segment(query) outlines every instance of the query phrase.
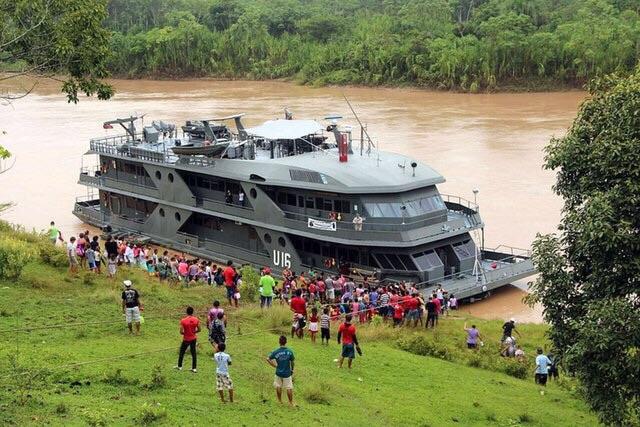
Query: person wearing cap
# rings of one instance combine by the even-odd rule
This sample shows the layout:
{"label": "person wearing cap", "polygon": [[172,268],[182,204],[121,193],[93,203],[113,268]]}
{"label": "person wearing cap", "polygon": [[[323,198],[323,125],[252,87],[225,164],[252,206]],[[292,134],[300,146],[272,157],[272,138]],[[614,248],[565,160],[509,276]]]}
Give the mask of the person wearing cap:
{"label": "person wearing cap", "polygon": [[275,286],[275,281],[271,275],[271,271],[269,267],[265,267],[263,270],[263,274],[259,282],[260,292],[260,305],[262,309],[266,305],[269,309],[271,306],[274,293],[273,290]]}
{"label": "person wearing cap", "polygon": [[137,290],[132,287],[132,283],[129,279],[122,282],[124,283],[125,288],[122,294],[122,310],[126,317],[126,320],[130,334],[133,333],[132,323],[135,323],[136,331],[136,335],[140,333],[140,296]]}

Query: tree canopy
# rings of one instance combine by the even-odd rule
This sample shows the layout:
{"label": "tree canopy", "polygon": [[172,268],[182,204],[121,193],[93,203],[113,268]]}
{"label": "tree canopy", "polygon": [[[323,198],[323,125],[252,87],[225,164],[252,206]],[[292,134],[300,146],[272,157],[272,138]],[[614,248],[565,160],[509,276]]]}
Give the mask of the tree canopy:
{"label": "tree canopy", "polygon": [[110,0],[107,27],[115,32],[110,46],[114,54],[108,66],[116,75],[133,77],[156,76],[180,77],[205,75],[258,78],[292,78],[317,84],[402,84],[471,91],[506,87],[535,88],[559,85],[581,86],[590,78],[614,72],[630,72],[637,62],[640,51],[640,3],[626,0],[331,0],[308,1],[304,0]]}
{"label": "tree canopy", "polygon": [[[106,0],[0,0],[0,63],[21,64],[20,71],[3,76],[3,80],[26,74],[40,77],[44,76],[60,80],[63,92],[67,95],[69,102],[78,102],[78,94],[83,93],[88,96],[96,95],[100,99],[109,99],[113,93],[112,87],[102,81],[109,74],[106,66],[109,53],[109,31],[103,27],[103,22],[106,18]],[[24,94],[14,95],[8,94],[3,98],[9,100]]]}
{"label": "tree canopy", "polygon": [[534,244],[534,260],[541,274],[533,288],[533,299],[544,304],[545,318],[551,325],[551,338],[567,370],[577,376],[585,390],[585,398],[598,413],[604,423],[619,425],[638,425],[640,421],[640,68],[635,74],[626,79],[612,76],[595,79],[590,85],[591,98],[583,103],[573,124],[564,138],[554,139],[547,148],[545,168],[557,171],[557,181],[553,190],[564,199],[563,215],[558,235],[539,236]]}

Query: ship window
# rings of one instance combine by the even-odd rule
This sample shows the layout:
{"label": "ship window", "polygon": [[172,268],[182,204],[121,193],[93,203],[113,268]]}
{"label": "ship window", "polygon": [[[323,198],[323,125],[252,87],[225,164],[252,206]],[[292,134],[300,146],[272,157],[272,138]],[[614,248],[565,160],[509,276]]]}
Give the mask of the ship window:
{"label": "ship window", "polygon": [[327,257],[333,257],[334,255],[333,251],[331,246],[330,246],[325,245],[321,246],[321,255]]}
{"label": "ship window", "polygon": [[444,209],[445,206],[443,201],[439,195],[425,197],[408,201],[405,203],[407,211],[410,216],[415,216],[422,215],[426,213]]}
{"label": "ship window", "polygon": [[315,202],[317,209],[323,209],[324,207],[324,199],[320,197],[316,197],[318,198],[315,198]]}
{"label": "ship window", "polygon": [[292,206],[296,206],[296,196],[293,194],[287,194],[287,204]]}
{"label": "ship window", "polygon": [[168,175],[168,179],[172,184],[174,181],[174,175],[171,173],[169,173]]}
{"label": "ship window", "polygon": [[278,240],[279,245],[284,248],[286,246],[286,242],[284,238],[285,237],[279,237]]}
{"label": "ship window", "polygon": [[271,244],[272,240],[271,235],[268,233],[267,232],[264,236],[264,239],[267,244]]}
{"label": "ship window", "polygon": [[416,270],[415,264],[409,256],[405,254],[398,254],[397,256],[404,265],[406,270]]}
{"label": "ship window", "polygon": [[257,190],[255,188],[251,188],[250,190],[250,194],[251,198],[256,199],[257,197]]}
{"label": "ship window", "polygon": [[382,268],[387,269],[393,269],[392,265],[391,264],[386,258],[383,254],[375,254],[375,259],[378,261]]}
{"label": "ship window", "polygon": [[435,268],[443,265],[441,260],[433,250],[412,254],[417,266],[422,270],[431,270]]}
{"label": "ship window", "polygon": [[286,204],[287,202],[287,194],[282,192],[279,192],[277,196],[277,199],[278,203],[282,204]]}
{"label": "ship window", "polygon": [[159,180],[160,180],[162,176],[160,171],[156,171],[155,174],[156,178]]}
{"label": "ship window", "polygon": [[177,222],[181,221],[181,216],[179,212],[176,212],[174,216],[176,221],[179,221]]}
{"label": "ship window", "polygon": [[324,199],[324,203],[323,207],[325,211],[332,211],[333,209],[333,207],[332,200],[328,199]]}
{"label": "ship window", "polygon": [[365,208],[371,217],[396,218],[403,216],[404,206],[400,203],[364,203]]}
{"label": "ship window", "polygon": [[369,257],[369,265],[373,267],[380,267],[380,265],[377,261],[373,254],[370,254]]}
{"label": "ship window", "polygon": [[163,217],[165,216],[165,212],[163,208],[160,208],[159,210],[159,214],[162,218]]}
{"label": "ship window", "polygon": [[304,206],[304,197],[302,196],[298,196],[298,207],[299,207],[303,208]]}
{"label": "ship window", "polygon": [[458,259],[462,260],[465,259],[472,258],[476,255],[474,253],[475,249],[473,244],[470,239],[463,242],[457,243],[452,245],[454,251]]}
{"label": "ship window", "polygon": [[197,185],[196,184],[196,179],[195,177],[190,175],[187,180],[188,184],[188,185],[193,186]]}
{"label": "ship window", "polygon": [[311,197],[307,197],[305,207],[309,209],[313,209],[314,207],[314,199]]}
{"label": "ship window", "polygon": [[334,208],[336,212],[347,213],[347,214],[351,212],[350,206],[350,202],[345,200],[335,200],[334,204],[335,208]]}
{"label": "ship window", "polygon": [[391,264],[395,270],[405,270],[404,266],[398,257],[394,254],[385,254],[382,256],[386,256],[386,257]]}

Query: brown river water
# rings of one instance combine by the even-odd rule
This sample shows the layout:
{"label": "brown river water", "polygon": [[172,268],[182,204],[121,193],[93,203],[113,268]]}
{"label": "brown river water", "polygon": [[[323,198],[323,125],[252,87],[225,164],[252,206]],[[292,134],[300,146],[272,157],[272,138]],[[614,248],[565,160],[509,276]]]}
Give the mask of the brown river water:
{"label": "brown river water", "polygon": [[[555,174],[542,169],[544,147],[551,137],[564,135],[586,93],[578,91],[543,93],[499,94],[461,94],[410,89],[373,88],[314,88],[281,82],[222,81],[209,80],[181,81],[115,80],[116,96],[108,102],[82,98],[78,105],[68,104],[59,91],[59,84],[45,81],[39,83],[31,95],[0,107],[0,142],[16,156],[14,169],[0,176],[0,202],[11,201],[16,204],[2,217],[30,228],[43,229],[54,219],[65,236],[86,228],[71,212],[75,198],[88,192],[77,181],[83,153],[87,151],[89,138],[104,135],[103,121],[138,113],[147,113],[146,120],[163,120],[179,124],[187,120],[246,112],[246,124],[251,125],[280,116],[286,105],[296,117],[321,119],[329,113],[339,113],[345,117],[344,123],[358,125],[343,97],[347,96],[380,150],[404,153],[432,166],[448,180],[440,188],[441,192],[474,200],[473,189],[479,189],[477,199],[485,224],[485,246],[494,247],[503,244],[528,249],[536,234],[554,231],[560,216],[561,201],[551,191]],[[464,307],[463,312],[486,318],[516,318],[520,321],[541,322],[541,308],[528,308],[520,302],[527,286],[525,280],[498,292],[488,299]],[[5,81],[0,90],[16,90],[17,85],[29,86],[29,81]]]}

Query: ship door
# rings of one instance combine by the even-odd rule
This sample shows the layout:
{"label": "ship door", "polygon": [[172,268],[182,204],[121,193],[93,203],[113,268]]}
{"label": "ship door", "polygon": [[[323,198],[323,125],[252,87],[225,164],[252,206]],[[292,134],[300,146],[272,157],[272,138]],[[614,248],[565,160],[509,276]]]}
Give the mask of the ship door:
{"label": "ship door", "polygon": [[448,262],[448,258],[447,251],[443,248],[438,248],[437,250],[436,248],[436,253],[444,266],[444,275],[447,276],[451,274],[451,267]]}
{"label": "ship door", "polygon": [[256,231],[254,227],[250,227],[249,230],[248,236],[249,240],[249,250],[256,252],[261,252],[263,248],[260,248],[258,236]]}

